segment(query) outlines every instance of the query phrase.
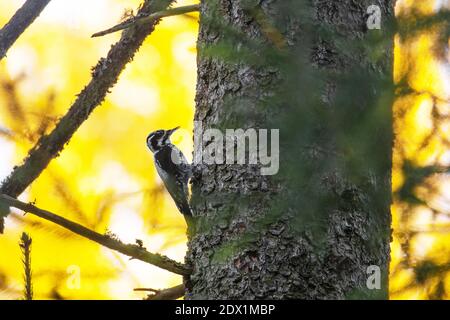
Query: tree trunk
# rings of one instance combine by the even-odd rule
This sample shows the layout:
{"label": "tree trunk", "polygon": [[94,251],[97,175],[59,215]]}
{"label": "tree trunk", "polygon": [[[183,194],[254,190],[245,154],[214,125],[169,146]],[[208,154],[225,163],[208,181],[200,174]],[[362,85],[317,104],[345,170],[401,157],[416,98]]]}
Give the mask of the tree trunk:
{"label": "tree trunk", "polygon": [[[392,87],[392,34],[387,24],[393,16],[394,0],[307,0],[209,0],[201,2],[196,109],[195,117],[197,134],[213,127],[220,130],[241,128],[280,129],[279,173],[272,175],[260,175],[262,165],[214,164],[199,163],[195,166],[191,202],[195,217],[189,224],[189,251],[186,259],[195,272],[186,281],[187,299],[318,299],[387,298],[390,234],[390,205],[392,128],[391,117]],[[367,30],[367,8],[374,3],[381,9],[381,30]],[[380,288],[370,278],[377,266],[381,272]]]}

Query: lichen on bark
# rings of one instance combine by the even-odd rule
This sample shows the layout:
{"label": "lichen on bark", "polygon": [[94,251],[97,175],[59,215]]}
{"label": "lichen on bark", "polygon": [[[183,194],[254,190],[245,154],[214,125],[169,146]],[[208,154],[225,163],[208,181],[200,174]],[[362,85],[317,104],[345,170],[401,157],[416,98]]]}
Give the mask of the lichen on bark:
{"label": "lichen on bark", "polygon": [[[392,40],[389,32],[369,31],[366,27],[366,10],[372,1],[292,0],[213,0],[202,1],[199,39],[198,72],[195,120],[201,122],[203,129],[280,128],[280,172],[273,176],[260,176],[260,165],[197,164],[194,171],[192,204],[195,218],[189,225],[189,251],[185,260],[193,269],[193,274],[186,279],[187,299],[275,299],[298,298],[304,299],[387,298],[387,282],[390,234],[390,179],[392,132],[390,107],[392,93],[391,80]],[[381,290],[367,290],[367,268],[370,264],[379,266],[383,277]],[[393,1],[376,1],[381,8],[386,25],[393,13]]]}

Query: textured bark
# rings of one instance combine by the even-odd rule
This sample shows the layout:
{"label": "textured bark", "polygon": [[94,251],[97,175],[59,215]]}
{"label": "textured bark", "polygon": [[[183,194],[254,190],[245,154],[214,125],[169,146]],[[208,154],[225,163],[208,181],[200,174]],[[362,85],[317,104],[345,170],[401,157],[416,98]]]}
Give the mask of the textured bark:
{"label": "textured bark", "polygon": [[[203,130],[209,128],[280,128],[281,141],[280,174],[273,176],[260,176],[258,165],[249,166],[200,164],[195,167],[192,203],[195,217],[189,226],[189,250],[186,260],[194,268],[191,277],[186,279],[187,299],[274,299],[297,298],[306,299],[387,298],[390,232],[390,178],[392,131],[389,99],[380,98],[383,87],[378,80],[391,78],[392,42],[388,38],[380,56],[374,60],[364,51],[339,46],[336,36],[343,41],[364,41],[373,32],[366,29],[367,7],[374,3],[381,7],[384,22],[393,15],[394,0],[356,1],[315,0],[311,1],[268,0],[256,1],[211,0],[202,2],[199,41],[198,72],[195,120],[201,121]],[[383,274],[381,290],[368,290],[366,286],[368,265],[379,265]],[[358,82],[358,71],[367,70],[369,76]],[[359,125],[367,115],[371,121],[363,131]],[[333,32],[331,37],[317,31],[325,26]],[[345,79],[354,81],[354,87],[345,86]],[[325,81],[315,84],[316,75]]]}

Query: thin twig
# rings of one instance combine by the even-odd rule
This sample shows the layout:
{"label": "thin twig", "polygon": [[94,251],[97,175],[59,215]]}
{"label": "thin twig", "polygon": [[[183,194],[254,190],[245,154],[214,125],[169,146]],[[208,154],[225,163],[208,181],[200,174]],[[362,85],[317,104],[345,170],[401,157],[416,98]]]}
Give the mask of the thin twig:
{"label": "thin twig", "polygon": [[159,290],[150,288],[135,288],[134,291],[151,291],[152,293],[147,296],[146,300],[175,300],[184,296],[185,292],[185,286],[182,284],[179,285],[174,287]]}
{"label": "thin twig", "polygon": [[31,24],[38,17],[42,11],[51,0],[27,0],[23,5],[13,16],[10,20],[0,31],[0,60],[5,57],[8,50],[19,37]]}
{"label": "thin twig", "polygon": [[25,284],[24,289],[24,296],[25,300],[32,300],[33,298],[32,280],[31,261],[31,248],[32,240],[27,233],[23,232],[21,238],[21,240],[19,244],[23,254],[24,276],[24,280]]}
{"label": "thin twig", "polygon": [[[79,93],[77,98],[68,111],[61,119],[49,135],[43,135],[36,144],[29,152],[22,165],[16,166],[10,175],[5,179],[0,187],[0,193],[7,194],[13,197],[20,195],[41,173],[48,165],[51,160],[59,155],[72,136],[91,113],[104,99],[107,94],[117,81],[120,74],[128,62],[132,60],[135,53],[149,34],[153,31],[159,19],[150,24],[128,30],[122,34],[121,40],[112,46],[106,58],[102,58],[92,71],[92,78],[88,85]],[[163,10],[176,0],[145,0],[143,5],[138,14],[145,15]],[[0,233],[4,232],[4,217],[10,212],[5,208],[0,207]]]}
{"label": "thin twig", "polygon": [[147,292],[149,291],[154,293],[155,294],[161,291],[162,290],[150,288],[135,288],[132,290],[137,291],[143,291]]}
{"label": "thin twig", "polygon": [[98,32],[93,34],[91,37],[99,37],[135,26],[147,24],[159,19],[166,17],[185,14],[187,13],[199,11],[199,4],[194,4],[196,5],[191,5],[174,8],[169,9],[161,11],[145,16],[137,16],[130,19],[112,27],[103,31]]}
{"label": "thin twig", "polygon": [[134,259],[140,260],[174,273],[182,275],[188,275],[190,272],[184,265],[168,258],[168,257],[162,255],[149,252],[141,246],[134,244],[125,244],[118,240],[108,235],[103,235],[51,212],[41,209],[30,203],[25,203],[4,194],[0,194],[0,203],[3,203],[7,206],[17,208],[27,213],[30,213],[59,225],[83,237],[91,240],[111,249],[115,250]]}
{"label": "thin twig", "polygon": [[12,131],[6,128],[0,126],[0,136],[4,136],[11,139],[12,137],[13,139],[13,135]]}

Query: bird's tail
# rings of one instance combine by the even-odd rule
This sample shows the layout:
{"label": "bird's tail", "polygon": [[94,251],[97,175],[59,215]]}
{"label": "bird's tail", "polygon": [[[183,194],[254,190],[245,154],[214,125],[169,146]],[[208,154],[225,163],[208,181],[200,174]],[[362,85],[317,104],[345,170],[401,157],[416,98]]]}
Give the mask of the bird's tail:
{"label": "bird's tail", "polygon": [[180,212],[184,215],[188,216],[192,216],[192,211],[187,200],[187,199],[179,203],[177,203],[177,206]]}

